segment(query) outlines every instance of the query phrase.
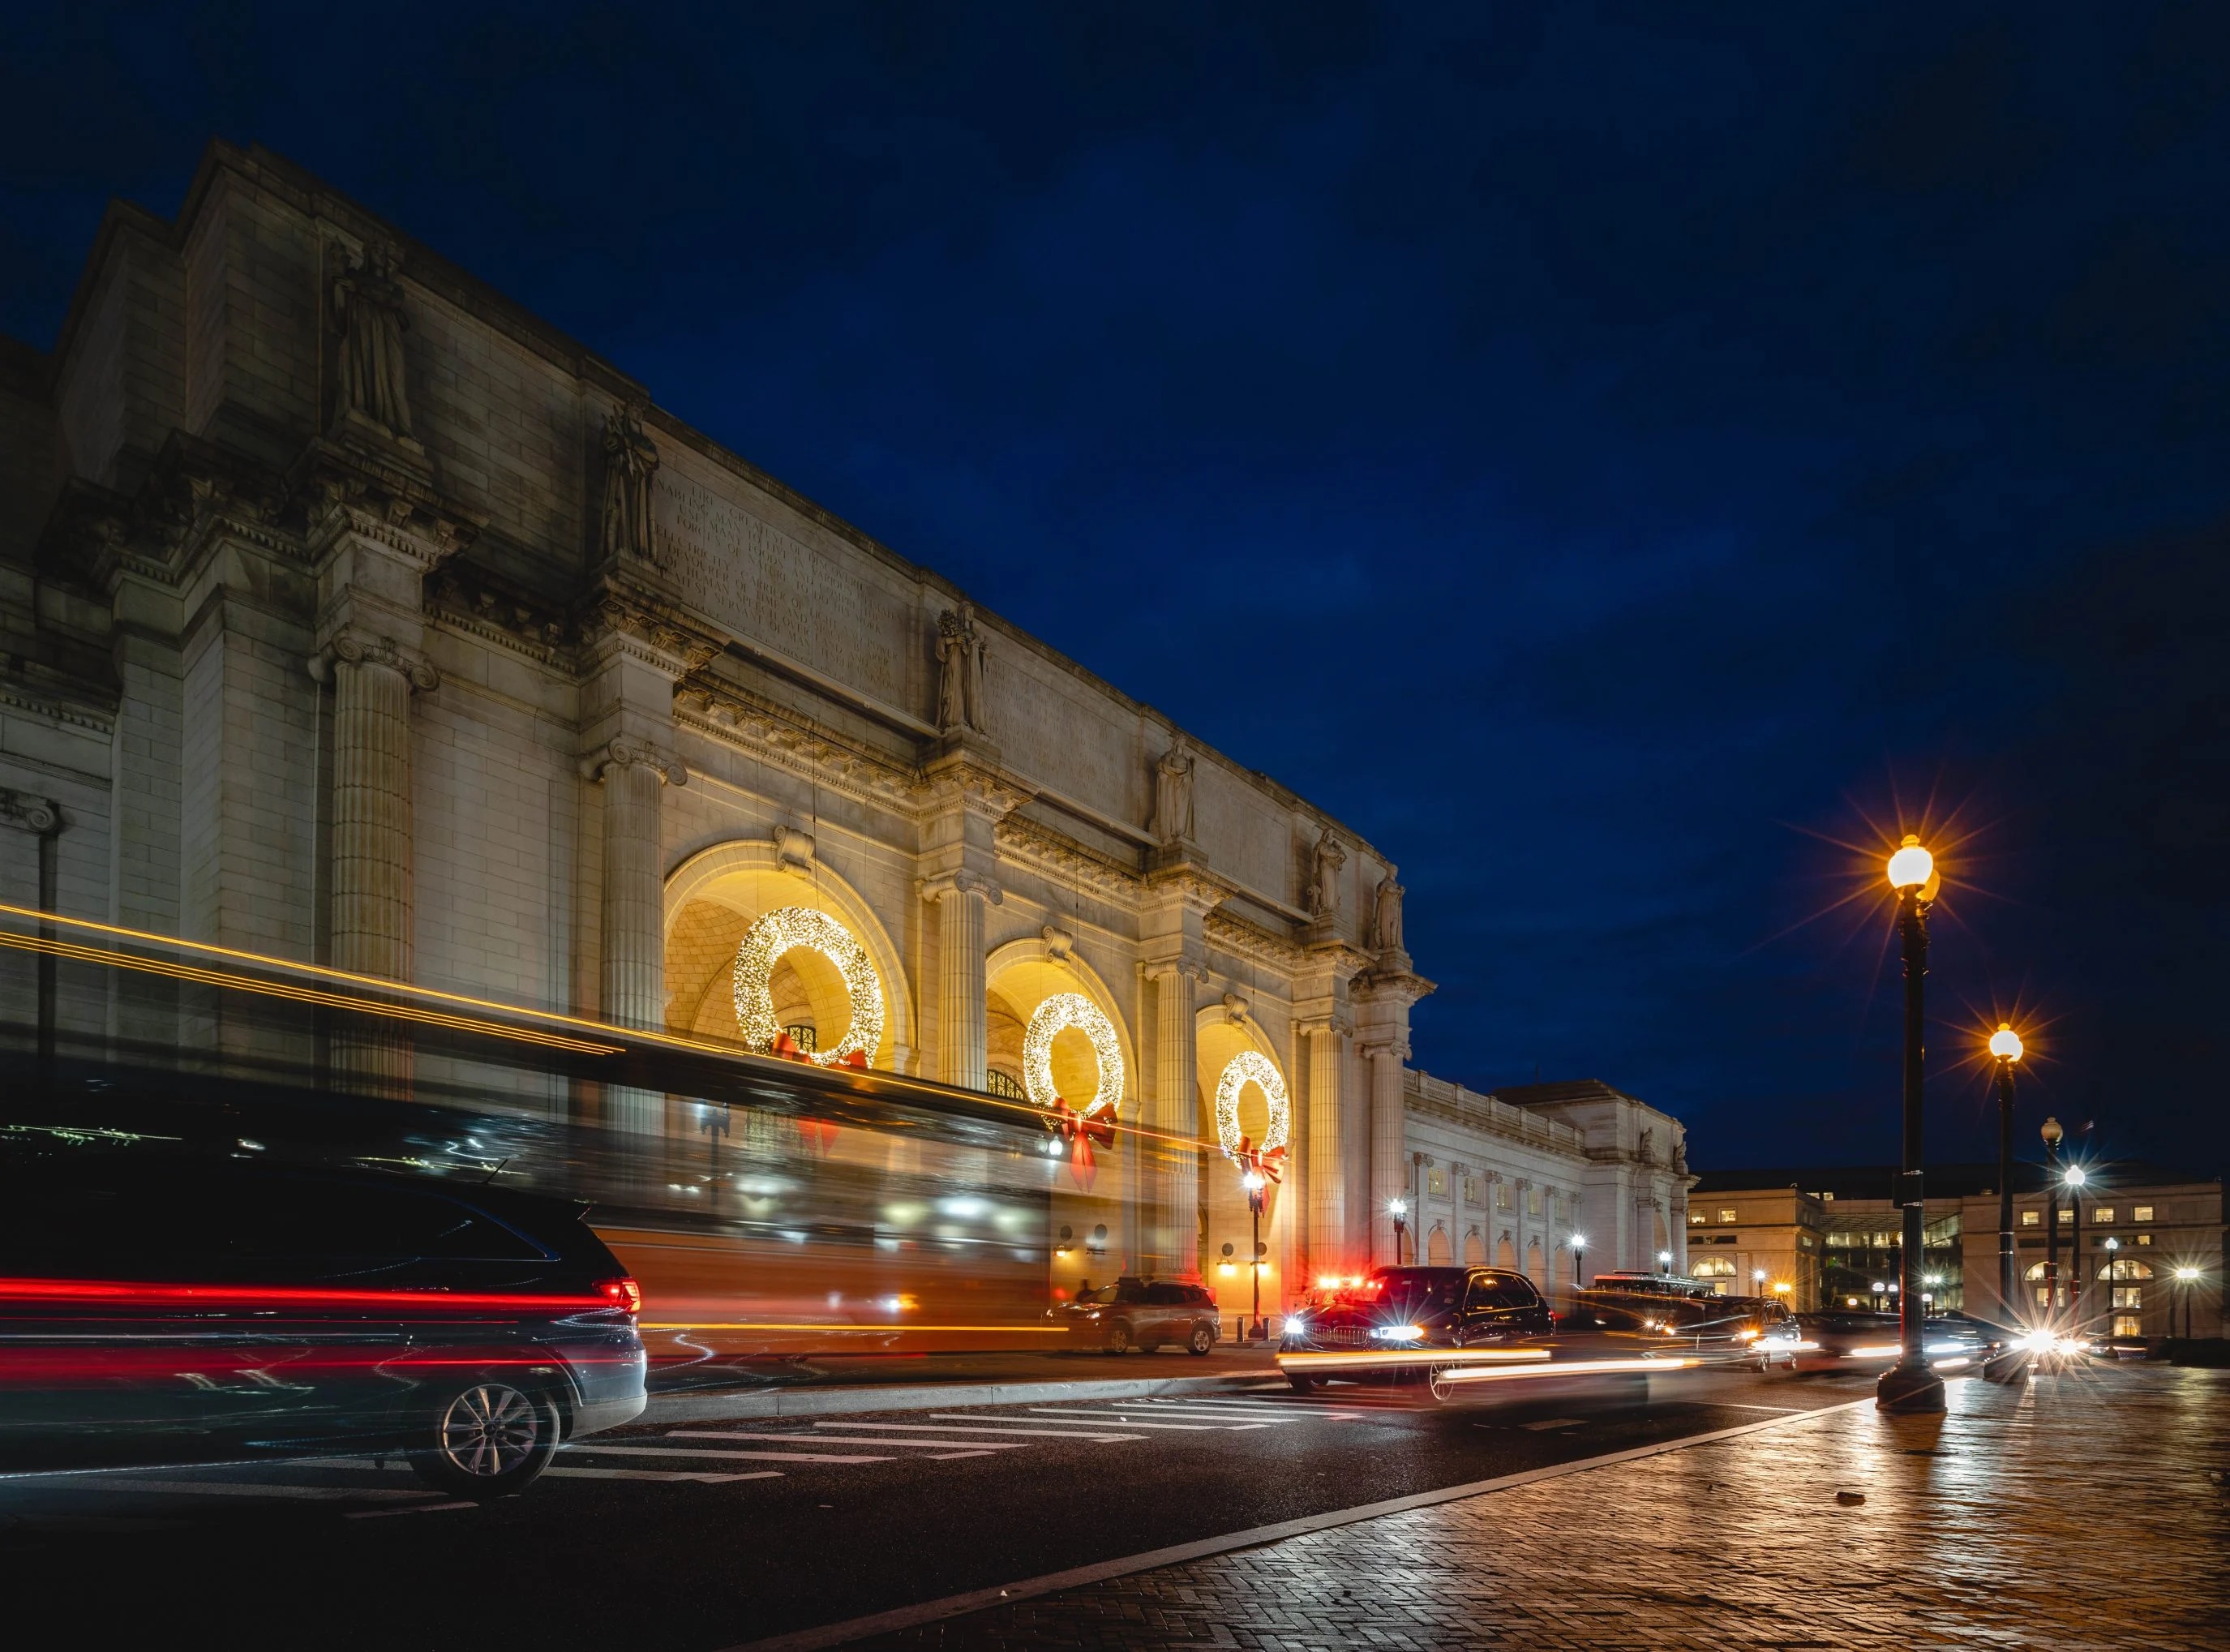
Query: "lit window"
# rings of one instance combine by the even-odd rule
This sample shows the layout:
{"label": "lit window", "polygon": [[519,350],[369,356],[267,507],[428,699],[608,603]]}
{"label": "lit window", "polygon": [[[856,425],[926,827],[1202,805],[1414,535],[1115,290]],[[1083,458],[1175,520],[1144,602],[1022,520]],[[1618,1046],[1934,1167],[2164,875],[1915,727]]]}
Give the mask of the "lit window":
{"label": "lit window", "polygon": [[2113,1335],[2136,1337],[2143,1334],[2139,1317],[2133,1315],[2117,1315],[2113,1321]]}
{"label": "lit window", "polygon": [[2111,1307],[2116,1309],[2138,1309],[2142,1307],[2142,1287],[2117,1286],[2112,1287]]}
{"label": "lit window", "polygon": [[2072,1208],[2064,1208],[2058,1210],[2058,1222],[2062,1225],[2071,1224],[2074,1220],[2075,1213]]}
{"label": "lit window", "polygon": [[817,1031],[814,1025],[808,1023],[794,1023],[785,1026],[783,1029],[798,1047],[801,1051],[809,1054],[817,1051]]}
{"label": "lit window", "polygon": [[1527,1214],[1537,1216],[1542,1213],[1542,1196],[1541,1190],[1537,1188],[1528,1189],[1527,1202]]}
{"label": "lit window", "polygon": [[2051,1293],[2049,1287],[2040,1286],[2035,1290],[2036,1303],[2041,1307],[2051,1307]]}
{"label": "lit window", "polygon": [[2034,1210],[2026,1210],[2021,1214],[2021,1224],[2026,1227],[2033,1227],[2040,1224],[2040,1213]]}
{"label": "lit window", "polygon": [[1511,1207],[1510,1184],[1506,1181],[1498,1181],[1496,1185],[1496,1204],[1498,1209],[1507,1210]]}
{"label": "lit window", "polygon": [[2093,1207],[2093,1220],[2099,1224],[2112,1224],[2115,1220],[2115,1210],[2113,1207]]}
{"label": "lit window", "polygon": [[1692,1272],[1694,1278],[1717,1278],[1731,1276],[1737,1271],[1736,1264],[1731,1258],[1707,1257],[1694,1262]]}
{"label": "lit window", "polygon": [[1688,1216],[1689,1224],[1692,1226],[1702,1225],[1705,1223],[1707,1220],[1706,1215],[1699,1210],[1692,1210]]}
{"label": "lit window", "polygon": [[1445,1170],[1439,1168],[1428,1169],[1427,1178],[1427,1191],[1429,1196],[1441,1197],[1446,1193],[1447,1178]]}
{"label": "lit window", "polygon": [[2155,1208],[2150,1205],[2138,1205],[2133,1208],[2132,1220],[2138,1223],[2148,1223],[2155,1220]]}
{"label": "lit window", "polygon": [[1737,1210],[1731,1208],[1720,1208],[1717,1219],[1722,1223],[1731,1224],[1738,1223],[1739,1217]]}
{"label": "lit window", "polygon": [[2153,1242],[2153,1236],[2149,1233],[2137,1235],[2136,1242],[2140,1247],[2150,1247]]}
{"label": "lit window", "polygon": [[1461,1197],[1466,1204],[1476,1204],[1479,1201],[1479,1181],[1476,1176],[1466,1175],[1460,1181]]}
{"label": "lit window", "polygon": [[991,1094],[1010,1100],[1024,1100],[1028,1099],[1026,1090],[1020,1080],[997,1068],[992,1068],[987,1074],[986,1088]]}

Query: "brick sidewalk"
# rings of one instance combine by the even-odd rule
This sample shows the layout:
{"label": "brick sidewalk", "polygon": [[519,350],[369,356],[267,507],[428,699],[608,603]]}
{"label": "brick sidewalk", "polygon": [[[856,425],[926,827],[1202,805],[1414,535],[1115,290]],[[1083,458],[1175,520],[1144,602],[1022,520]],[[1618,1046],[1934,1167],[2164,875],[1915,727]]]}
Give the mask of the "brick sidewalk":
{"label": "brick sidewalk", "polygon": [[[2230,1372],[2095,1366],[2006,1391],[1975,1381],[1953,1384],[1946,1418],[1885,1418],[1869,1407],[1797,1419],[1768,1430],[1070,1590],[859,1643],[880,1648],[1341,1649],[1349,1648],[1736,1649],[1913,1647],[2230,1649]],[[1863,1494],[1863,1505],[1838,1504],[1838,1491]]]}

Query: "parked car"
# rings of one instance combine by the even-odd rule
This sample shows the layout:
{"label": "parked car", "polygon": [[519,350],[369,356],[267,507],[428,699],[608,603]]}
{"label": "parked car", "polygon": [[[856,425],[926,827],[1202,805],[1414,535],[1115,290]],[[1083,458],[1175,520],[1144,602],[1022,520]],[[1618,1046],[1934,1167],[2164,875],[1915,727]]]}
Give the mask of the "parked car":
{"label": "parked car", "polygon": [[1046,1317],[1067,1329],[1072,1344],[1087,1344],[1110,1354],[1119,1354],[1134,1346],[1150,1353],[1167,1343],[1181,1345],[1194,1355],[1206,1356],[1221,1334],[1220,1315],[1213,1294],[1198,1284],[1124,1276],[1111,1285],[1081,1292],[1073,1300],[1054,1305]]}
{"label": "parked car", "polygon": [[2083,1352],[2095,1358],[2143,1360],[2151,1358],[2152,1344],[2143,1336],[2124,1334],[2112,1335],[2095,1334],[2083,1339]]}
{"label": "parked car", "polygon": [[0,1464],[20,1468],[202,1459],[251,1453],[373,1449],[404,1455],[422,1479],[449,1494],[485,1499],[519,1492],[542,1473],[561,1441],[631,1421],[646,1405],[638,1287],[570,1202],[399,1175],[288,1170],[249,1162],[42,1156],[0,1165]]}
{"label": "parked car", "polygon": [[[1532,1283],[1522,1274],[1479,1267],[1412,1267],[1376,1268],[1357,1287],[1335,1293],[1322,1306],[1287,1317],[1279,1349],[1281,1367],[1294,1390],[1306,1393],[1334,1373],[1364,1375],[1407,1371],[1428,1375],[1447,1362],[1437,1356],[1472,1350],[1510,1351],[1524,1345],[1544,1345],[1556,1333],[1555,1318]],[[1361,1359],[1323,1359],[1318,1355],[1364,1355]]]}

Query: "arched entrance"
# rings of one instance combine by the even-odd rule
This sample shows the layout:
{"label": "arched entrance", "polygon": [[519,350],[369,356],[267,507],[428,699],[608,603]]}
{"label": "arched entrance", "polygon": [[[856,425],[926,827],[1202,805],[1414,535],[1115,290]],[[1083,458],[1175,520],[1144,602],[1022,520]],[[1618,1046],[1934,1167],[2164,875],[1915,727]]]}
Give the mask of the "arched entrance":
{"label": "arched entrance", "polygon": [[[1282,1314],[1286,1300],[1280,1262],[1286,1254],[1286,1188],[1296,1139],[1296,1099],[1273,1047],[1251,1016],[1234,1016],[1221,1004],[1202,1010],[1196,1017],[1196,1082],[1200,1099],[1200,1132],[1211,1146],[1201,1158],[1199,1192],[1207,1241],[1202,1272],[1228,1320],[1253,1311],[1254,1278],[1247,1264],[1257,1264],[1263,1315]],[[1266,1177],[1263,1210],[1258,1224],[1250,1212],[1241,1166],[1234,1156],[1242,1146],[1268,1155],[1282,1146],[1285,1156],[1269,1159],[1278,1174]],[[1236,1265],[1227,1274],[1224,1245],[1229,1244]],[[1263,1248],[1258,1259],[1249,1255],[1257,1242]]]}
{"label": "arched entrance", "polygon": [[1427,1263],[1433,1266],[1447,1266],[1452,1264],[1453,1255],[1450,1239],[1444,1227],[1436,1223],[1428,1235]]}

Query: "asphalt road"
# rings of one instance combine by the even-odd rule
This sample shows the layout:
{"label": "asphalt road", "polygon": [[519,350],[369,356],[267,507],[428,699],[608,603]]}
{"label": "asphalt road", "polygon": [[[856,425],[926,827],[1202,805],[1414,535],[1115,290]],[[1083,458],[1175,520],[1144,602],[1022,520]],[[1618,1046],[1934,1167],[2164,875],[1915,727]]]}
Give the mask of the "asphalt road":
{"label": "asphalt road", "polygon": [[[1865,1379],[1712,1371],[1652,1378],[1649,1395],[1439,1408],[1419,1391],[1337,1386],[1305,1397],[1272,1389],[1240,1396],[989,1407],[635,1428],[585,1439],[524,1496],[483,1507],[443,1501],[401,1468],[332,1460],[0,1479],[0,1587],[13,1602],[68,1603],[72,1644],[148,1646],[222,1634],[231,1643],[395,1649],[726,1648],[777,1633],[1312,1514],[1627,1449],[1867,1396]],[[1575,1487],[1574,1541],[1585,1541],[1583,1493]]]}

